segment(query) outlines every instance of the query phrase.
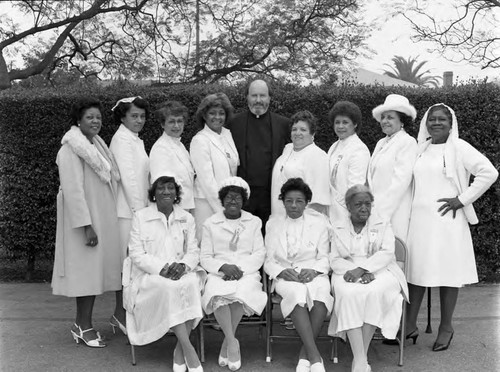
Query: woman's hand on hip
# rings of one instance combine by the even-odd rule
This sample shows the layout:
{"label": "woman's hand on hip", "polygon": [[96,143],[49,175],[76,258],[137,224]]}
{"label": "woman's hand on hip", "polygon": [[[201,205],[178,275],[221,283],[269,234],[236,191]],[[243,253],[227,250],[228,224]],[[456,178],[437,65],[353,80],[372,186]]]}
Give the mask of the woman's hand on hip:
{"label": "woman's hand on hip", "polygon": [[223,277],[224,280],[239,280],[243,275],[243,271],[237,266],[233,264],[224,264],[220,267],[219,271],[223,272],[224,276]]}
{"label": "woman's hand on hip", "polygon": [[440,216],[444,216],[447,212],[452,211],[453,211],[453,218],[457,217],[456,216],[456,211],[459,209],[463,208],[464,206],[458,198],[459,197],[455,197],[453,198],[442,198],[437,200],[437,202],[441,202],[445,203],[438,209],[438,212],[442,212]]}
{"label": "woman's hand on hip", "polygon": [[304,268],[305,269],[301,269],[301,270],[298,277],[299,277],[299,280],[303,283],[308,283],[312,281],[318,274],[314,269],[310,269]]}
{"label": "woman's hand on hip", "polygon": [[350,282],[354,283],[358,281],[366,272],[367,271],[359,267],[354,269],[353,269],[346,272],[343,277],[346,282]]}
{"label": "woman's hand on hip", "polygon": [[92,226],[93,225],[88,225],[84,227],[85,234],[87,241],[86,245],[91,247],[95,247],[98,243],[98,239],[97,235],[94,230]]}
{"label": "woman's hand on hip", "polygon": [[282,280],[288,281],[301,282],[299,275],[295,270],[291,268],[287,268],[280,272],[281,273],[277,275],[277,278],[284,279]]}

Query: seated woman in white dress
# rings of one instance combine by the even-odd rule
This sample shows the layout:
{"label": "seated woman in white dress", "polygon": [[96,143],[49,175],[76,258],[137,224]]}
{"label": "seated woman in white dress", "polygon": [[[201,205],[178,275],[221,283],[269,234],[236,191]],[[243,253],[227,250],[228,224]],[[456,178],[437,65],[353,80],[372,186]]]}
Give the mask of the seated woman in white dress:
{"label": "seated woman in white dress", "polygon": [[403,298],[401,291],[407,296],[407,285],[403,273],[396,262],[394,251],[395,247],[395,238],[389,222],[371,215],[371,208],[374,198],[369,188],[363,185],[354,185],[346,191],[345,200],[350,217],[344,221],[334,221],[330,262],[333,271],[332,282],[335,304],[329,328],[329,334],[344,338],[347,332],[354,358],[351,371],[358,372],[372,371],[367,360],[368,349],[375,330],[378,326],[386,338],[394,339],[399,327]]}
{"label": "seated woman in white dress", "polygon": [[267,294],[262,290],[261,277],[259,271],[264,262],[265,252],[261,230],[261,220],[249,213],[242,210],[242,206],[247,202],[250,192],[248,184],[242,179],[238,177],[230,177],[220,183],[219,198],[224,209],[208,218],[203,225],[203,237],[201,243],[201,265],[209,273],[204,293],[202,297],[203,308],[207,314],[213,313],[225,336],[218,360],[220,366],[227,366],[234,371],[238,370],[241,366],[241,360],[239,343],[235,336],[236,329],[243,315],[261,314],[267,302]]}
{"label": "seated woman in white dress", "polygon": [[195,234],[195,222],[191,215],[177,205],[180,201],[180,187],[173,177],[162,176],[155,181],[149,191],[150,206],[136,212],[133,220],[129,244],[129,256],[124,263],[123,275],[124,291],[124,306],[127,311],[127,329],[129,339],[132,345],[144,345],[158,340],[170,330],[174,332],[178,340],[173,355],[173,372],[194,371],[199,372],[203,371],[196,352],[189,339],[189,335],[203,317],[200,290],[207,274],[199,267],[199,250]]}
{"label": "seated woman in white dress", "polygon": [[270,278],[274,280],[273,285],[275,291],[283,298],[281,302],[281,310],[284,317],[291,316],[293,322],[303,344],[299,354],[299,360],[296,371],[300,372],[313,371],[325,371],[323,363],[315,341],[320,331],[326,316],[333,309],[333,298],[330,292],[330,286],[328,276],[329,269],[328,255],[330,251],[329,234],[329,224],[326,216],[306,207],[312,197],[312,192],[308,185],[300,178],[290,178],[281,188],[280,198],[284,205],[286,215],[272,215],[266,226],[266,234],[265,243],[267,251],[266,261],[264,267]]}

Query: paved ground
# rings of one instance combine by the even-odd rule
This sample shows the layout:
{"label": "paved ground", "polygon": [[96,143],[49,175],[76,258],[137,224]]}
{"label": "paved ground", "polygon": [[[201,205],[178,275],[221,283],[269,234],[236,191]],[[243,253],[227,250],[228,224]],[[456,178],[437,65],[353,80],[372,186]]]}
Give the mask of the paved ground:
{"label": "paved ground", "polygon": [[[129,348],[123,335],[113,336],[107,322],[113,308],[114,294],[101,295],[95,303],[94,326],[109,339],[107,348],[93,349],[74,343],[69,332],[76,306],[72,299],[51,295],[49,284],[0,284],[0,371],[171,371],[174,337],[168,336],[153,344],[137,348],[137,366],[131,366]],[[374,371],[458,371],[500,371],[500,285],[479,285],[465,288],[461,291],[456,311],[455,335],[449,351],[434,353],[430,349],[436,337],[439,315],[438,291],[433,291],[432,324],[434,330],[433,334],[425,334],[425,301],[421,313],[419,323],[421,333],[416,345],[406,344],[404,367],[397,367],[397,348],[374,342],[368,356]],[[243,347],[242,353],[243,365],[240,371],[294,371],[299,347],[296,342],[277,343],[273,348],[273,362],[265,363],[265,340],[259,337],[258,327],[240,328],[239,340]],[[221,340],[221,333],[209,328],[207,332],[205,372],[227,370],[218,366],[216,362]],[[350,372],[351,355],[348,346],[339,344],[339,363],[326,362],[327,371]],[[330,343],[321,343],[321,352],[326,360],[329,355]]]}

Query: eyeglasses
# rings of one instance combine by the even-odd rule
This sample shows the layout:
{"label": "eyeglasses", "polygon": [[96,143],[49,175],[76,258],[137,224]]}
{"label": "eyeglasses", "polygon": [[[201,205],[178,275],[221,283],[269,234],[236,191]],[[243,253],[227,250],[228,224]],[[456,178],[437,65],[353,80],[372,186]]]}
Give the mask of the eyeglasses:
{"label": "eyeglasses", "polygon": [[224,199],[225,202],[233,202],[242,203],[243,201],[243,200],[242,196],[238,195],[233,196],[231,195],[226,195],[226,197]]}

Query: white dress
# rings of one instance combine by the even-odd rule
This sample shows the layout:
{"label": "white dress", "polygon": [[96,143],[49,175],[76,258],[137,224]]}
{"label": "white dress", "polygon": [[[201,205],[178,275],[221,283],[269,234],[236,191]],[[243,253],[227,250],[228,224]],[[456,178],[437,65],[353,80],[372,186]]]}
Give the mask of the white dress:
{"label": "white dress", "polygon": [[349,215],[344,199],[346,191],[355,184],[366,184],[367,171],[370,158],[370,153],[367,147],[355,133],[347,138],[334,142],[328,152],[329,172],[330,202],[329,214],[331,223],[335,223],[338,221],[344,221]]}
{"label": "white dress", "polygon": [[[238,302],[242,304],[246,315],[261,314],[267,302],[267,295],[262,289],[261,277],[259,271],[265,259],[265,250],[261,230],[261,223],[260,219],[247,212],[243,211],[241,217],[236,221],[228,222],[223,213],[219,212],[208,218],[203,227],[203,237],[201,243],[201,255],[200,259],[202,267],[209,273],[202,299],[203,308],[207,314],[211,314],[217,307],[234,302]],[[223,280],[223,273],[218,270],[225,263],[238,265],[243,272],[243,276],[238,280]]]}
{"label": "white dress", "polygon": [[452,212],[448,212],[445,216],[441,216],[438,210],[443,203],[436,201],[441,198],[456,196],[460,194],[454,183],[444,175],[444,158],[445,144],[429,144],[427,148],[417,159],[414,169],[414,177],[415,187],[408,238],[409,258],[408,282],[417,285],[425,287],[445,286],[458,287],[478,281],[471,235],[469,227],[463,209],[457,210],[455,219]]}
{"label": "white dress", "polygon": [[[394,253],[394,236],[390,227],[387,223],[372,224],[370,220],[359,234],[355,232],[350,220],[348,224],[334,227],[334,236],[332,242],[331,265],[333,270],[332,279],[332,290],[335,298],[334,311],[331,318],[328,333],[344,338],[347,330],[362,327],[365,322],[381,329],[383,335],[387,338],[392,339],[396,337],[402,312],[403,293],[407,294],[407,288],[403,273],[396,264]],[[375,275],[375,280],[367,284],[346,282],[343,277],[346,271],[356,268],[360,267]]]}
{"label": "white dress", "polygon": [[[123,287],[124,307],[127,311],[127,329],[130,342],[134,345],[143,345],[156,341],[168,332],[171,327],[193,320],[193,330],[203,316],[201,301],[201,293],[206,274],[198,265],[199,259],[199,250],[195,234],[195,226],[193,217],[187,212],[178,206],[174,206],[174,210],[167,220],[164,214],[158,211],[157,206],[154,202],[152,205],[137,212],[134,217],[130,235],[129,256],[124,262],[123,271]],[[167,279],[159,275],[160,271],[166,265],[174,262],[185,263],[187,273],[178,280]]]}
{"label": "white dress", "polygon": [[278,199],[282,186],[288,179],[299,177],[303,179],[312,190],[312,199],[309,204],[318,204],[328,206],[330,202],[328,180],[328,158],[326,153],[313,143],[299,151],[293,151],[293,144],[286,145],[281,156],[277,159],[273,168],[272,177],[271,202],[271,214],[278,214],[285,215],[285,210],[282,201]]}
{"label": "white dress", "polygon": [[[283,317],[287,317],[297,305],[312,309],[315,301],[324,303],[329,314],[333,307],[333,298],[331,294],[328,276],[329,268],[328,256],[330,249],[327,217],[311,209],[306,209],[302,217],[294,219],[279,215],[273,215],[266,225],[266,244],[267,254],[264,268],[266,272],[273,281],[273,289],[283,298],[280,305]],[[313,269],[321,273],[308,283],[291,282],[276,277],[286,268],[291,268],[300,273],[301,269]]]}

